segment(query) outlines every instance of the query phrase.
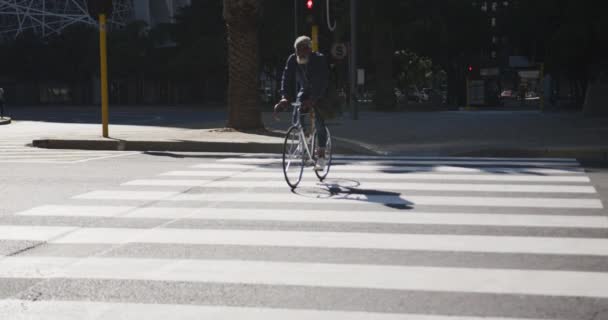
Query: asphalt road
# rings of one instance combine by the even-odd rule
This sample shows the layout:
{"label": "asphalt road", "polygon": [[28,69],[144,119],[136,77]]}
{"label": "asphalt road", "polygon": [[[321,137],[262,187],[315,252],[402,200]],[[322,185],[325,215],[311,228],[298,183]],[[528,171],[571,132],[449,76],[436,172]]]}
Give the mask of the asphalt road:
{"label": "asphalt road", "polygon": [[[89,152],[68,157],[15,146],[0,149],[0,319],[204,319],[475,319],[483,317],[525,319],[608,319],[608,163],[581,163],[567,159],[413,158],[337,158],[328,181],[320,185],[308,168],[302,186],[292,193],[286,186],[275,156],[232,154],[118,153],[111,155]],[[20,161],[17,153],[26,153],[31,162]]]}
{"label": "asphalt road", "polygon": [[[226,118],[226,112],[225,107],[219,107],[209,106],[205,107],[195,106],[191,107],[185,106],[176,107],[172,106],[111,106],[109,116],[110,114],[109,122],[114,125],[120,125],[124,124],[128,125],[180,127],[198,126],[202,123],[213,123],[224,122]],[[101,120],[101,109],[97,106],[77,106],[73,107],[67,106],[15,106],[10,108],[9,114],[15,121],[38,121],[50,123],[65,123],[98,124]]]}

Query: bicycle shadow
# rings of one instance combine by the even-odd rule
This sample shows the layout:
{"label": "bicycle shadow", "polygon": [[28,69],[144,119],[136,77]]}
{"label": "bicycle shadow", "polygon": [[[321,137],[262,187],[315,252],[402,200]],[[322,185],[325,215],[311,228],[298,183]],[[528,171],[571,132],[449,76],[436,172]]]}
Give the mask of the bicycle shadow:
{"label": "bicycle shadow", "polygon": [[393,209],[404,210],[410,210],[414,209],[414,203],[403,198],[401,193],[389,191],[361,188],[361,182],[355,180],[339,179],[331,179],[324,182],[317,183],[317,187],[299,188],[292,191],[295,194],[308,197],[313,196],[317,198],[341,200],[357,201],[380,204]]}

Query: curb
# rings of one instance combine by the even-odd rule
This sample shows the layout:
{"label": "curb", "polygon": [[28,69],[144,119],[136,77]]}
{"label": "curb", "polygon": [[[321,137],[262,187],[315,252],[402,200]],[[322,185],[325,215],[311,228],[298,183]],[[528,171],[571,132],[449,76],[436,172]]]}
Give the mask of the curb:
{"label": "curb", "polygon": [[[160,152],[164,151],[177,152],[207,152],[222,153],[226,152],[235,153],[273,153],[278,154],[282,153],[283,147],[283,143],[227,142],[189,141],[137,141],[115,140],[78,140],[56,139],[39,139],[31,141],[34,147],[50,149],[69,149],[92,150],[146,151],[155,151]],[[337,143],[334,150],[338,154],[354,154],[377,155],[365,148],[352,143],[343,141],[340,139],[335,139]]]}
{"label": "curb", "polygon": [[282,148],[282,144],[270,143],[210,142],[182,141],[137,141],[115,140],[78,140],[56,139],[41,139],[32,141],[32,145],[36,147],[50,149],[70,149],[93,150],[143,151],[160,151],[183,152],[226,152],[259,153],[274,153],[281,152]]}
{"label": "curb", "polygon": [[[78,140],[56,139],[39,139],[32,142],[33,147],[52,149],[108,150],[131,151],[161,151],[180,152],[251,153],[282,153],[283,143],[231,142],[185,141],[137,141],[115,140]],[[525,149],[507,148],[497,148],[489,149],[450,151],[441,152],[434,156],[475,157],[519,157],[574,158],[580,160],[608,161],[608,148],[529,148]],[[385,155],[393,155],[374,150],[372,146],[334,137],[334,150],[335,154],[380,156]]]}
{"label": "curb", "polygon": [[0,118],[0,125],[7,125],[11,123],[12,121],[12,119],[8,117],[2,117],[4,118]]}

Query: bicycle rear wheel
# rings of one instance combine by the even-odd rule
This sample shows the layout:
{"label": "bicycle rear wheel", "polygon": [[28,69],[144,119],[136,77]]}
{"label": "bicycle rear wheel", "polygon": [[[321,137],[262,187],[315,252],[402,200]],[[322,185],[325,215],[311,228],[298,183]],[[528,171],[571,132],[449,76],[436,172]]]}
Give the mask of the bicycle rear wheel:
{"label": "bicycle rear wheel", "polygon": [[[330,128],[325,127],[326,132],[327,136],[326,145],[325,151],[326,165],[323,171],[316,171],[315,169],[315,173],[321,182],[328,176],[331,167],[332,159],[332,142],[331,135],[329,129]],[[313,141],[317,142],[317,133],[315,130]],[[316,155],[315,153],[315,157],[316,159]]]}
{"label": "bicycle rear wheel", "polygon": [[282,161],[284,176],[287,183],[292,189],[295,189],[302,179],[303,170],[305,165],[304,158],[304,144],[306,142],[301,139],[300,130],[298,127],[291,127],[287,132],[284,143]]}

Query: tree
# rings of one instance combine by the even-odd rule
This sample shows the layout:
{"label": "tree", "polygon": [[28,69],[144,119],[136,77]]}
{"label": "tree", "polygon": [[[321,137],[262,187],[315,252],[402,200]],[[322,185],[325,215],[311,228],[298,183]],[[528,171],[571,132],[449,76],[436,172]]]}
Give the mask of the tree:
{"label": "tree", "polygon": [[[357,35],[360,39],[360,48],[372,48],[367,52],[358,55],[362,57],[370,56],[373,60],[369,61],[375,74],[375,105],[381,110],[391,110],[396,108],[394,90],[398,74],[395,70],[394,56],[397,51],[408,50],[429,58],[444,70],[449,70],[448,74],[459,95],[464,97],[464,72],[460,70],[464,62],[462,57],[478,55],[482,39],[488,39],[483,30],[483,16],[471,8],[471,2],[459,0],[411,0],[377,1],[362,1],[360,13],[362,24],[361,33]],[[463,84],[460,88],[457,83]]]}
{"label": "tree", "polygon": [[228,53],[229,80],[228,89],[228,119],[227,126],[239,130],[247,130],[263,128],[260,109],[258,103],[257,87],[258,83],[258,44],[257,40],[258,22],[258,14],[260,7],[260,0],[224,0],[224,10],[223,15],[226,22]]}
{"label": "tree", "polygon": [[433,72],[433,62],[428,58],[419,56],[414,52],[406,50],[396,51],[395,55],[397,68],[395,68],[400,89],[407,89],[409,86],[414,85],[421,89],[423,87],[429,86],[431,81],[430,77]]}
{"label": "tree", "polygon": [[222,0],[209,0],[205,1],[193,1],[191,5],[182,8],[175,17],[176,22],[167,26],[172,39],[177,45],[176,53],[169,62],[169,72],[175,77],[187,80],[201,79],[201,74],[217,76],[224,73],[227,68],[226,31],[222,15]]}
{"label": "tree", "polygon": [[600,77],[608,71],[608,55],[606,41],[606,22],[600,9],[602,2],[596,0],[592,0],[582,3],[563,0],[538,0],[536,1],[518,1],[513,9],[508,30],[508,37],[516,41],[512,46],[517,48],[520,54],[528,56],[534,61],[545,63],[545,71],[551,73],[554,79],[566,79],[569,83],[571,94],[574,98],[576,107],[582,107],[588,82]]}

